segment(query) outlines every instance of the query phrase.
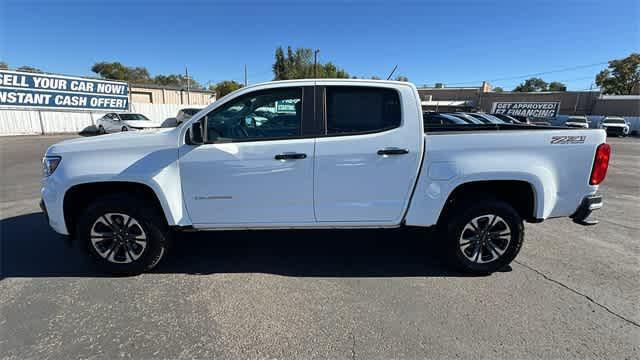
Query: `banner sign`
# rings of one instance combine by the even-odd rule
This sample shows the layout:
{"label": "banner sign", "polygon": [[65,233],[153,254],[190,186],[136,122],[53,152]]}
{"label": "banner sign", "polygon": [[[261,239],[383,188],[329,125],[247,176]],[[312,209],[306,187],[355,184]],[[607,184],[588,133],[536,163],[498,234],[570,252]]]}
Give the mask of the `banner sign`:
{"label": "banner sign", "polygon": [[501,114],[521,116],[528,116],[540,118],[553,118],[557,116],[560,108],[560,102],[494,102],[492,108],[492,113]]}
{"label": "banner sign", "polygon": [[128,83],[113,81],[96,80],[73,77],[4,70],[0,70],[0,108],[39,108],[62,109],[107,110],[128,110],[129,88]]}

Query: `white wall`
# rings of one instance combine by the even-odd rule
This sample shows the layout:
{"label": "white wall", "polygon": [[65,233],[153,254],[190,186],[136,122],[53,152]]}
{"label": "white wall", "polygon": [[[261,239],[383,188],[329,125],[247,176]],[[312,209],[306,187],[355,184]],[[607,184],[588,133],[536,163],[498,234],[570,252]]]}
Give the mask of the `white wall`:
{"label": "white wall", "polygon": [[161,123],[168,118],[172,118],[176,116],[179,110],[183,108],[203,108],[207,105],[191,105],[169,104],[162,104],[140,103],[131,103],[131,111],[133,112],[140,113],[146,116],[154,122]]}
{"label": "white wall", "polygon": [[[95,131],[95,122],[107,112],[77,111],[30,110],[0,109],[0,136],[13,135],[22,135],[45,134],[89,132]],[[175,117],[180,109],[188,107],[193,108],[202,108],[206,105],[153,104],[143,103],[131,103],[131,111],[143,114],[153,121],[161,124],[165,119]]]}
{"label": "white wall", "polygon": [[38,134],[42,134],[42,130],[38,111],[20,110],[0,110],[0,135]]}

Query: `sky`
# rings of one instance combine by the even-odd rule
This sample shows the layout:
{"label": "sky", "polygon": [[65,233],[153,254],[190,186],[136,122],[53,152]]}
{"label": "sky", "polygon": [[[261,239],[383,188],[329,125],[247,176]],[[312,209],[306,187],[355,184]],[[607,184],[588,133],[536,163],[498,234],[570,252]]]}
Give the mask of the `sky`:
{"label": "sky", "polygon": [[292,1],[227,0],[219,1],[115,0],[103,1],[81,0],[0,0],[0,59],[14,68],[24,65],[34,66],[44,71],[71,75],[96,76],[89,70],[96,61],[118,61],[130,66],[145,66],[152,75],[184,72],[186,66],[195,80],[205,85],[228,79],[243,81],[246,63],[249,84],[271,80],[275,47],[284,46],[320,49],[319,62],[330,61],[357,77],[386,77],[397,63],[398,69],[394,75],[405,75],[418,86],[440,82],[450,86],[479,86],[483,79],[508,91],[533,73],[547,81],[562,81],[572,90],[590,89],[597,72],[605,68],[608,60],[625,57],[634,52],[640,52],[640,0],[578,1],[520,0],[414,0]]}

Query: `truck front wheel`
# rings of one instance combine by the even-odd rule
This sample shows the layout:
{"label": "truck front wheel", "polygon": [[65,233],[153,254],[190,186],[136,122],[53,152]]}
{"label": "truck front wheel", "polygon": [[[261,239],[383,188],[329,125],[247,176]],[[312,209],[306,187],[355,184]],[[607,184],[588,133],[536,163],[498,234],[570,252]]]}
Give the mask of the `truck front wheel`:
{"label": "truck front wheel", "polygon": [[513,261],[521,249],[524,238],[524,227],[522,218],[512,206],[503,201],[491,199],[478,199],[472,202],[467,202],[452,209],[452,216],[448,218],[447,231],[447,247],[454,265],[466,272],[474,274],[488,274],[499,270]]}
{"label": "truck front wheel", "polygon": [[169,234],[163,218],[156,208],[144,206],[146,200],[127,194],[116,194],[102,197],[93,202],[81,215],[77,224],[77,232],[78,240],[83,243],[92,257],[103,270],[108,273],[128,275],[138,274],[149,270],[156,266],[166,253],[169,243]]}

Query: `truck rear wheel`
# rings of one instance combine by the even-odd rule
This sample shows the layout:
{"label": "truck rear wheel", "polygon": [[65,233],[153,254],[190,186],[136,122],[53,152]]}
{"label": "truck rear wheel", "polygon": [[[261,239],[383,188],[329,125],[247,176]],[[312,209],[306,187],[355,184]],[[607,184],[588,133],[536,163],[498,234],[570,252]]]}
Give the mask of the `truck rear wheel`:
{"label": "truck rear wheel", "polygon": [[503,201],[492,199],[477,199],[472,202],[467,202],[451,210],[452,215],[448,217],[447,232],[447,246],[450,257],[455,266],[466,272],[479,275],[489,274],[499,270],[513,261],[521,249],[524,238],[524,227],[522,218],[512,206]]}
{"label": "truck rear wheel", "polygon": [[99,266],[106,272],[114,274],[129,275],[137,274],[150,270],[158,264],[165,254],[169,245],[169,233],[163,217],[155,208],[143,205],[148,201],[127,194],[116,194],[98,198],[83,212],[77,224],[77,239],[85,245],[89,253]]}

